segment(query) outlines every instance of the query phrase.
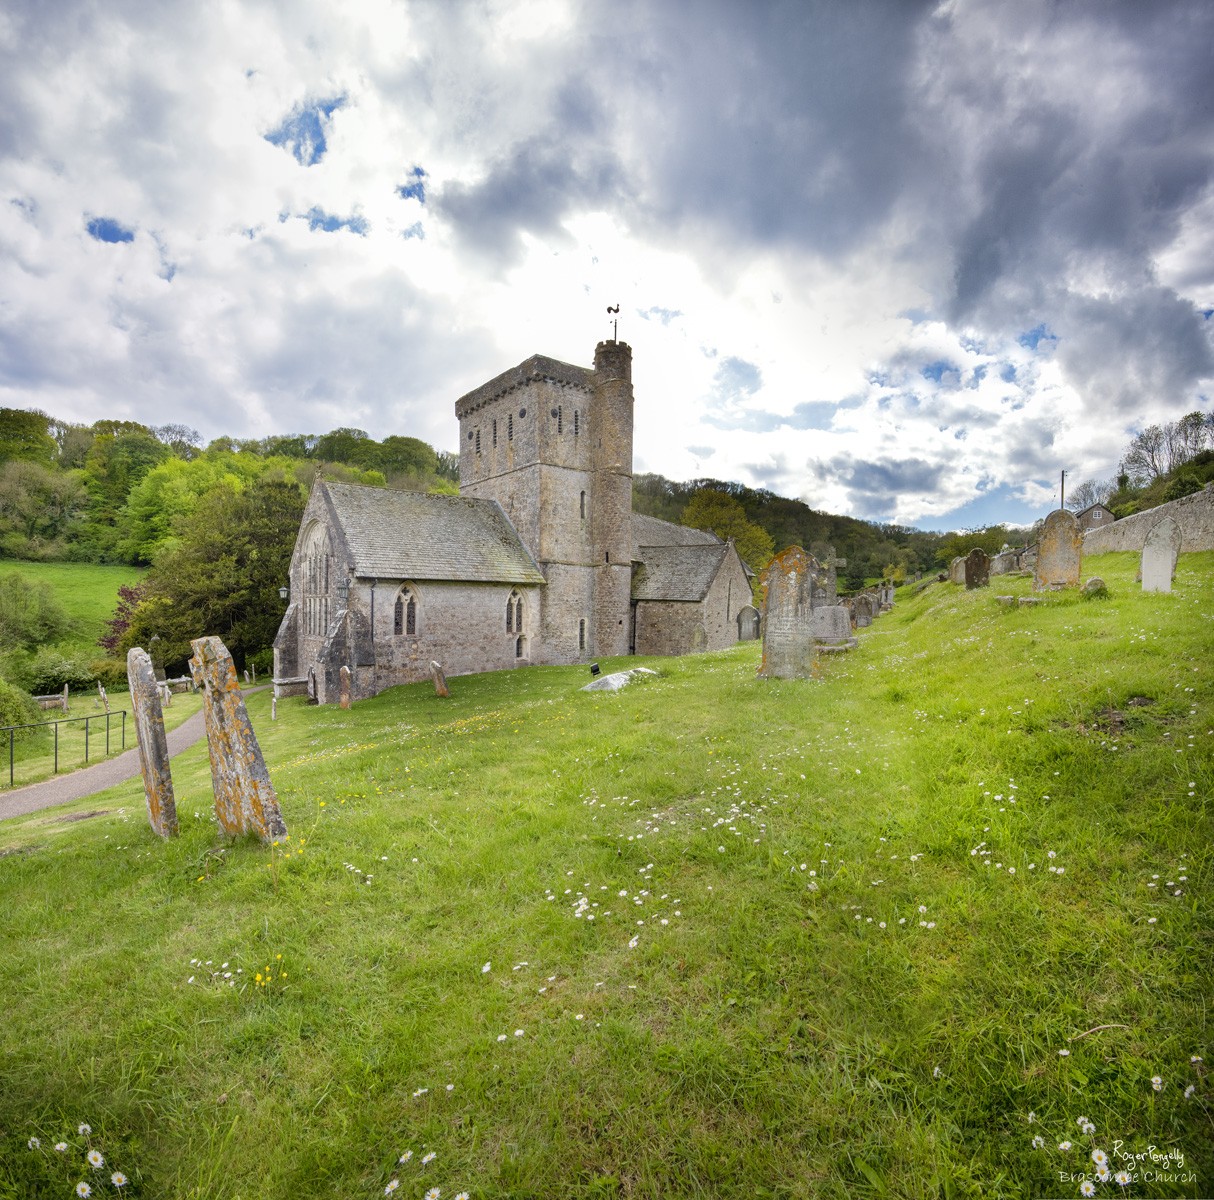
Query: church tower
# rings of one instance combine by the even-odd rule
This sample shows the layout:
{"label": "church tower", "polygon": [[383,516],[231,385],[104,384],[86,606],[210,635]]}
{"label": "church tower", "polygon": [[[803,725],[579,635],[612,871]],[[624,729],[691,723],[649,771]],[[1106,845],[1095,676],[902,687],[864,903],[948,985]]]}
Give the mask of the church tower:
{"label": "church tower", "polygon": [[593,371],[536,355],[462,397],[455,406],[460,425],[460,495],[499,502],[545,575],[546,585],[531,627],[532,662],[566,663],[629,653],[632,537],[631,508],[633,401],[630,346],[614,340],[598,344]]}

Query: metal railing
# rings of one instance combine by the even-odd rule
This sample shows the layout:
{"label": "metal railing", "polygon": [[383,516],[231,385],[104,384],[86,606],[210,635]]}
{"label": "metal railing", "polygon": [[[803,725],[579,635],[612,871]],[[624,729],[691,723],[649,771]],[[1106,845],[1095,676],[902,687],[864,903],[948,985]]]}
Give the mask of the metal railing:
{"label": "metal railing", "polygon": [[90,745],[90,722],[105,721],[105,756],[110,755],[110,719],[121,717],[121,749],[125,751],[125,726],[127,710],[118,711],[30,724],[0,727],[0,734],[8,733],[10,765],[9,787],[14,787],[15,735],[19,730],[44,728],[49,725],[54,727],[54,764],[53,773],[58,774],[60,740],[59,735],[59,725],[84,722],[84,761],[86,765],[89,761]]}

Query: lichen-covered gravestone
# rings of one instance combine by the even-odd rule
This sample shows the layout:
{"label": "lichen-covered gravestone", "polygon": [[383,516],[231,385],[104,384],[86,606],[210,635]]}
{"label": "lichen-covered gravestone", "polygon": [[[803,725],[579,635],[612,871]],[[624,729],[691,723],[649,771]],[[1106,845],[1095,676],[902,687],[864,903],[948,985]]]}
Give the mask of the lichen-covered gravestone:
{"label": "lichen-covered gravestone", "polygon": [[218,637],[204,637],[190,642],[194,652],[189,665],[194,681],[203,692],[203,706],[211,765],[216,815],[223,830],[232,836],[255,832],[263,842],[273,841],[287,832],[260,748],[250,722],[230,653]]}
{"label": "lichen-covered gravestone", "polygon": [[436,661],[431,661],[430,666],[432,679],[435,690],[436,696],[444,698],[449,697],[449,691],[446,679],[445,673],[440,663]]}
{"label": "lichen-covered gravestone", "polygon": [[811,613],[811,631],[816,641],[828,644],[842,644],[851,640],[851,626],[850,615],[847,608],[841,605],[816,607]]}
{"label": "lichen-covered gravestone", "polygon": [[990,558],[981,548],[974,547],[969,553],[965,560],[965,584],[967,591],[989,586]]}
{"label": "lichen-covered gravestone", "polygon": [[1061,509],[1050,513],[1045,522],[1039,540],[1033,587],[1037,591],[1079,586],[1082,554],[1082,536],[1075,516],[1068,511]]}
{"label": "lichen-covered gravestone", "polygon": [[349,710],[351,706],[351,673],[348,666],[344,665],[340,668],[339,675],[339,682],[340,706],[342,709]]}
{"label": "lichen-covered gravestone", "polygon": [[813,578],[818,566],[816,561],[800,547],[791,547],[772,559],[766,570],[766,595],[763,620],[763,657],[758,675],[767,678],[805,678],[812,674],[815,660],[815,640],[811,621]]}
{"label": "lichen-covered gravestone", "polygon": [[1178,523],[1172,517],[1165,517],[1153,525],[1145,539],[1141,559],[1142,591],[1147,592],[1171,592],[1178,557],[1182,541],[1182,532]]}
{"label": "lichen-covered gravestone", "polygon": [[128,652],[127,671],[141,770],[144,783],[149,821],[154,832],[164,838],[173,836],[179,831],[159,689],[150,656],[141,648],[133,648]]}

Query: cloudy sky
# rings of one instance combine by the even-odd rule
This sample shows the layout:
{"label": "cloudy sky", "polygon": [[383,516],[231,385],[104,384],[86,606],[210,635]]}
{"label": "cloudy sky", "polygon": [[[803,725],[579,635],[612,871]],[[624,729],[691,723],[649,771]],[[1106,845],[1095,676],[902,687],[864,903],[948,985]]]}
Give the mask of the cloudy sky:
{"label": "cloudy sky", "polygon": [[1033,518],[1055,506],[1060,469],[1074,482],[1111,474],[1135,429],[1211,405],[1214,374],[1214,5],[1205,0],[944,0],[647,0],[185,2],[9,0],[0,8],[0,403],[85,422],[105,416],[194,425],[207,438],[359,427],[378,438],[397,432],[456,449],[455,399],[535,352],[590,366],[595,342],[611,333],[605,307],[620,304],[620,337],[634,346],[637,470],[741,480],[837,512],[937,529]]}

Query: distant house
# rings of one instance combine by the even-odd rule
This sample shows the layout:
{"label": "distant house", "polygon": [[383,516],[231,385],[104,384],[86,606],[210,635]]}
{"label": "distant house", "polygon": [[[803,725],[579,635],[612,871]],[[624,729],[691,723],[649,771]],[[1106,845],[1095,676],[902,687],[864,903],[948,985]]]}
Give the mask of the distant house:
{"label": "distant house", "polygon": [[355,698],[428,676],[431,659],[455,675],[533,664],[572,663],[609,655],[682,653],[722,648],[739,640],[739,613],[752,602],[749,575],[731,541],[631,512],[633,404],[630,347],[612,340],[598,345],[592,370],[536,355],[460,399],[460,496],[436,496],[317,481],[302,519],[290,569],[290,602],[275,642],[275,683],[279,694],[306,691],[322,704],[337,699],[341,666],[350,668]]}
{"label": "distant house", "polygon": [[1084,534],[1090,530],[1099,528],[1114,522],[1116,518],[1110,509],[1102,503],[1097,503],[1087,507],[1076,515],[1080,533]]}

